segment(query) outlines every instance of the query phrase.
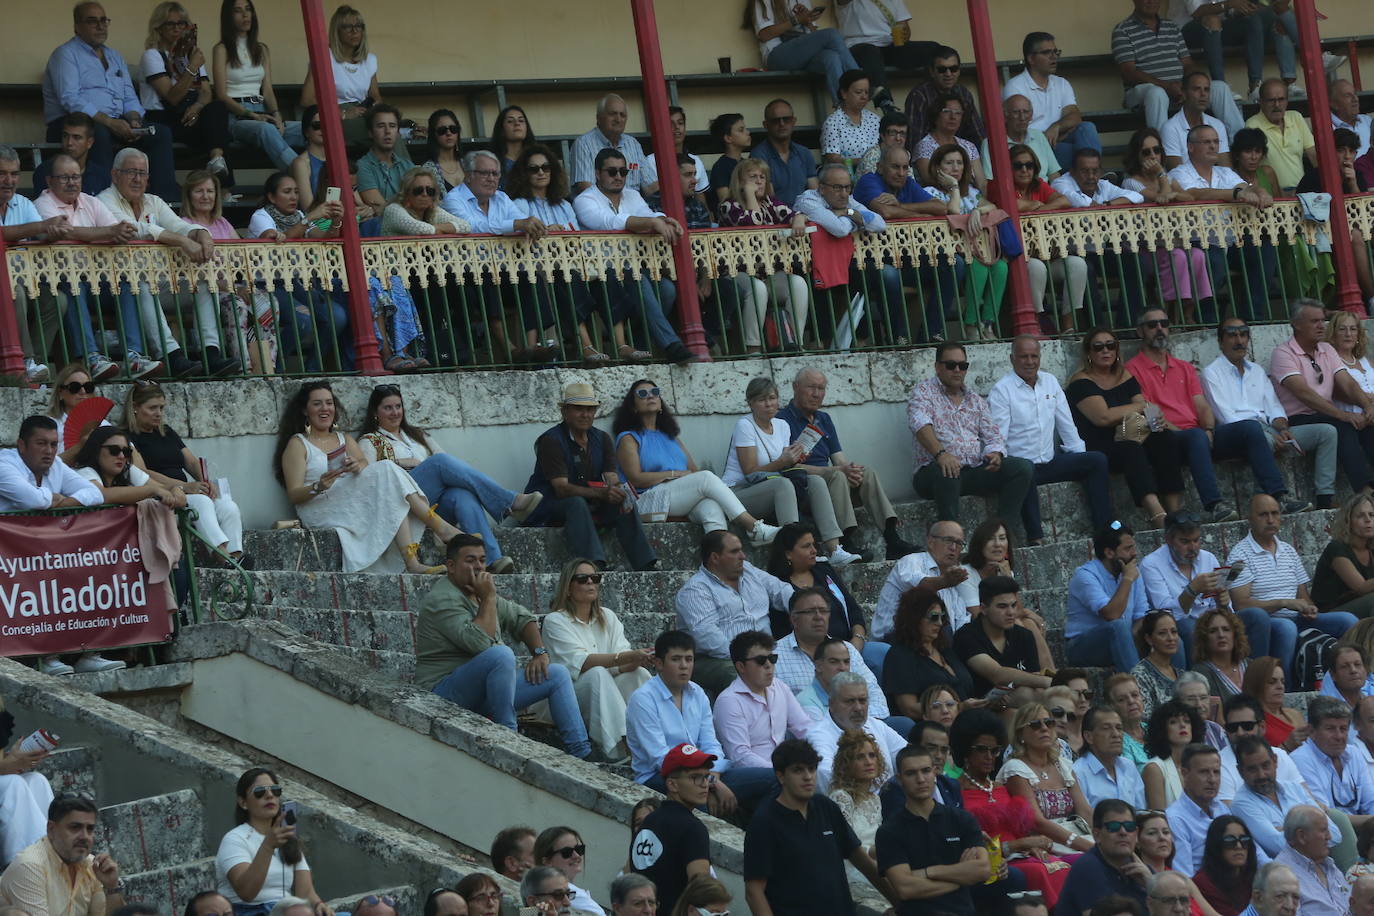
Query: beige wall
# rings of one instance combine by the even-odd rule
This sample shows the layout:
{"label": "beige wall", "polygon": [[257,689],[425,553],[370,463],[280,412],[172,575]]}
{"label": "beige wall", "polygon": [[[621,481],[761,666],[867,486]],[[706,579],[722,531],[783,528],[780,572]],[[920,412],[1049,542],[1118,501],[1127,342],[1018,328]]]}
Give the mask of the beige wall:
{"label": "beige wall", "polygon": [[[372,49],[379,54],[382,81],[501,79],[554,75],[573,77],[637,74],[638,64],[628,0],[520,0],[512,3],[441,0],[355,1],[367,18]],[[759,66],[757,46],[740,26],[741,0],[664,1],[656,5],[667,73],[714,72],[718,55],[731,55],[735,68]],[[1018,58],[1021,37],[1027,30],[1049,26],[1068,55],[1109,51],[1111,26],[1130,10],[1125,1],[1065,0],[1042,4],[990,0],[998,58]],[[0,83],[37,83],[49,50],[70,35],[67,6],[29,0],[7,0],[5,53],[0,56]],[[306,71],[298,3],[259,2],[263,39],[273,47],[275,78],[282,83],[299,83]],[[593,94],[557,93],[541,97],[512,94],[511,100],[526,106],[538,131],[567,134],[589,126]],[[696,89],[684,97],[692,129],[704,128],[714,113],[740,109],[757,129],[762,105],[775,91],[740,92]],[[907,2],[916,13],[914,37],[944,40],[968,54],[972,46],[962,3]],[[131,60],[141,51],[152,1],[108,0],[112,44]],[[1323,35],[1342,35],[1369,32],[1366,0],[1323,0]],[[1119,107],[1119,86],[1111,73],[1076,78],[1085,109]],[[34,106],[0,105],[0,137],[13,138],[17,129],[31,132],[37,125]],[[218,30],[218,4],[192,0],[186,5],[203,30],[202,44],[209,48]],[[431,108],[446,102],[468,120],[465,100],[437,98],[407,100],[408,113],[422,119]],[[636,99],[631,99],[631,131],[645,130]],[[805,93],[797,92],[799,115],[809,121],[812,109]],[[1374,56],[1366,55],[1366,71],[1374,84]],[[495,111],[489,104],[485,115],[489,127]],[[324,0],[327,14],[333,0]]]}

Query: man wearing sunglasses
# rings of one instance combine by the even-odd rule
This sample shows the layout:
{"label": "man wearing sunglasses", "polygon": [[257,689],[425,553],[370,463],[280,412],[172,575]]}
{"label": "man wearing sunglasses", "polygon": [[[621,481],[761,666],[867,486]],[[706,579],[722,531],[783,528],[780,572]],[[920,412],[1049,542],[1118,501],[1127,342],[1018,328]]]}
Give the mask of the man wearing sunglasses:
{"label": "man wearing sunglasses", "polygon": [[811,725],[811,719],[801,707],[790,688],[775,676],[778,659],[775,640],[765,632],[747,630],[731,640],[730,655],[738,675],[717,698],[713,712],[716,733],[727,758],[734,766],[771,767],[773,751],[785,740],[788,733],[797,738],[804,737]]}
{"label": "man wearing sunglasses", "polygon": [[[1318,804],[1300,778],[1280,778],[1278,751],[1253,729],[1233,741],[1234,758],[1239,760],[1242,783],[1231,802],[1231,812],[1242,818],[1254,842],[1270,857],[1277,857],[1284,848],[1283,822],[1287,812],[1298,806]],[[1342,832],[1334,820],[1328,820],[1329,845],[1334,849],[1342,844]],[[1348,851],[1352,863],[1358,856],[1351,842]]]}
{"label": "man wearing sunglasses", "polygon": [[[1266,738],[1267,726],[1263,708],[1257,699],[1242,693],[1227,698],[1223,706],[1223,719],[1228,746],[1221,748],[1222,778],[1219,798],[1235,801],[1246,782],[1244,768],[1237,749],[1241,741],[1249,737]],[[1301,787],[1311,803],[1315,801],[1306,788],[1301,774],[1286,750],[1280,746],[1273,746],[1274,769],[1278,779],[1285,785]],[[1275,824],[1281,823],[1281,814]]]}
{"label": "man wearing sunglasses", "polygon": [[[1358,492],[1369,487],[1371,480],[1370,462],[1363,449],[1359,432],[1374,423],[1374,401],[1349,372],[1334,347],[1324,340],[1326,325],[1325,309],[1318,300],[1297,299],[1289,316],[1293,334],[1289,339],[1273,349],[1270,356],[1269,375],[1292,428],[1313,424],[1331,425],[1336,428],[1338,461],[1352,490]],[[1346,411],[1336,405],[1335,400],[1360,408],[1359,412]]]}
{"label": "man wearing sunglasses", "polygon": [[965,380],[969,365],[965,348],[957,342],[942,341],[935,352],[935,378],[920,382],[912,389],[907,406],[908,425],[913,437],[914,462],[913,486],[919,496],[935,499],[937,520],[959,520],[959,497],[965,494],[996,497],[996,516],[1007,521],[1019,517],[1033,480],[1034,468],[1026,458],[1007,457],[1007,446],[1000,429],[993,419],[986,400],[966,387]]}
{"label": "man wearing sunglasses", "polygon": [[56,422],[52,417],[33,415],[21,421],[16,448],[0,450],[0,512],[44,510],[54,508],[100,505],[105,500],[98,488],[71,469],[57,457],[60,450]]}
{"label": "man wearing sunglasses", "polygon": [[959,52],[952,47],[941,45],[932,50],[928,72],[930,79],[919,82],[904,99],[904,111],[908,120],[907,149],[914,159],[920,140],[930,132],[929,113],[937,97],[946,92],[955,93],[963,104],[964,116],[957,136],[979,147],[986,135],[984,122],[971,92],[960,84],[961,63]]}
{"label": "man wearing sunglasses", "polygon": [[810,150],[792,140],[796,119],[792,105],[786,99],[774,99],[765,106],[762,119],[768,139],[752,148],[749,157],[762,159],[769,167],[776,197],[790,207],[803,191],[819,187],[814,157]]}
{"label": "man wearing sunglasses", "polygon": [[520,895],[525,907],[536,908],[542,916],[570,916],[571,912],[570,902],[572,898],[568,880],[564,874],[551,866],[536,866],[528,871],[520,882]]}
{"label": "man wearing sunglasses", "polygon": [[1145,883],[1150,874],[1149,870],[1136,855],[1138,828],[1132,806],[1118,798],[1105,798],[1095,805],[1092,816],[1093,847],[1075,861],[1062,888],[1056,908],[1057,913],[1081,916],[1089,911],[1097,900],[1108,895],[1120,895],[1144,905],[1146,901]]}
{"label": "man wearing sunglasses", "polygon": [[1022,47],[1025,66],[1022,72],[1004,83],[1002,94],[1004,102],[1015,96],[1023,97],[1033,112],[1027,125],[1034,133],[1042,135],[1048,146],[1053,146],[1053,157],[1041,157],[1042,166],[1049,169],[1055,160],[1065,169],[1071,167],[1076,150],[1084,148],[1102,150],[1096,126],[1084,118],[1078,106],[1075,92],[1068,80],[1056,73],[1062,54],[1053,35],[1047,32],[1030,32],[1024,37]]}

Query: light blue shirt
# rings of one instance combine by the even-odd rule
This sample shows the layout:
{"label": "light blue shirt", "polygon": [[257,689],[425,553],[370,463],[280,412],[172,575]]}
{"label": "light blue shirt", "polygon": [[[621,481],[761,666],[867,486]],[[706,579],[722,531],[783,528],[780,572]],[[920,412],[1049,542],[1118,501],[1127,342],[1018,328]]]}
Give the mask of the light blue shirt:
{"label": "light blue shirt", "polygon": [[[1076,568],[1068,587],[1066,626],[1066,638],[1070,639],[1092,631],[1107,623],[1100,616],[1100,612],[1111,600],[1120,581],[1120,576],[1113,576],[1099,559],[1094,559]],[[1141,618],[1149,611],[1149,603],[1142,575],[1131,586],[1128,608],[1122,616],[1130,622]]]}
{"label": "light blue shirt", "polygon": [[1291,756],[1309,790],[1324,807],[1333,807],[1351,814],[1374,814],[1374,779],[1362,757],[1348,746],[1340,758],[1342,769],[1338,776],[1332,759],[1319,749],[1312,738],[1308,738]]}
{"label": "light blue shirt", "polygon": [[1350,886],[1341,871],[1328,856],[1319,863],[1314,862],[1290,847],[1286,846],[1275,859],[1290,867],[1298,879],[1300,898],[1298,912],[1303,916],[1349,916]]}
{"label": "light blue shirt", "polygon": [[551,204],[546,198],[521,198],[512,201],[521,218],[536,217],[550,227],[570,227],[573,231],[581,228],[570,200],[562,200],[557,204]]}
{"label": "light blue shirt", "polygon": [[[1232,812],[1242,818],[1259,848],[1272,857],[1277,856],[1286,844],[1283,833],[1283,823],[1286,813],[1296,805],[1314,805],[1315,801],[1303,785],[1281,780],[1276,780],[1277,805],[1267,797],[1255,793],[1242,783],[1231,803]],[[1340,829],[1328,818],[1331,847],[1338,845],[1341,839]]]}
{"label": "light blue shirt", "polygon": [[809,189],[799,194],[794,203],[794,208],[831,235],[841,238],[858,231],[860,227],[875,232],[883,232],[886,228],[885,220],[879,215],[861,204],[858,200],[851,196],[846,206],[855,212],[853,218],[837,215],[825,201],[818,189]]}
{"label": "light blue shirt", "polygon": [[1148,600],[1151,608],[1171,611],[1176,621],[1190,616],[1196,620],[1204,613],[1217,607],[1217,599],[1212,596],[1196,596],[1188,612],[1183,612],[1179,597],[1193,578],[1216,570],[1220,564],[1214,554],[1206,550],[1200,550],[1192,565],[1192,576],[1185,575],[1177,565],[1171,547],[1166,542],[1139,561],[1140,580],[1144,582]]}
{"label": "light blue shirt", "polygon": [[134,90],[127,64],[117,50],[107,45],[103,47],[104,65],[94,47],[75,36],[54,50],[47,63],[42,82],[42,97],[45,122],[51,122],[77,110],[92,116],[103,114],[115,119],[130,111],[143,115],[145,110]]}
{"label": "light blue shirt", "polygon": [[674,704],[671,693],[661,677],[655,677],[634,692],[627,704],[627,744],[631,752],[634,777],[637,782],[643,783],[660,774],[659,769],[668,752],[680,743],[691,743],[704,752],[717,756],[712,768],[720,773],[730,767],[716,736],[710,703],[704,690],[694,682],[689,682],[684,690],[681,710]]}
{"label": "light blue shirt", "polygon": [[[1231,812],[1231,807],[1221,798],[1213,800],[1211,814],[1206,813],[1184,792],[1164,812],[1175,841],[1174,868],[1186,875],[1194,874],[1200,869],[1204,850],[1207,830],[1214,818]],[[1261,866],[1271,860],[1268,854],[1260,845],[1255,847],[1257,862]]]}
{"label": "light blue shirt", "polygon": [[6,206],[3,216],[0,220],[0,225],[11,227],[31,223],[42,222],[43,218],[32,201],[21,194],[15,193]]}
{"label": "light blue shirt", "polygon": [[484,212],[467,183],[456,185],[443,198],[442,207],[448,212],[465,219],[470,223],[473,234],[515,235],[514,220],[525,218],[514,202],[503,192],[498,190],[488,202],[488,209]]}
{"label": "light blue shirt", "polygon": [[1091,807],[1105,799],[1122,799],[1137,809],[1147,808],[1143,780],[1137,767],[1130,759],[1118,755],[1115,765],[1115,780],[1109,775],[1100,759],[1091,751],[1073,762],[1074,775]]}
{"label": "light blue shirt", "polygon": [[696,642],[696,655],[721,659],[729,659],[729,644],[733,638],[747,631],[768,631],[769,609],[785,610],[793,592],[792,586],[746,561],[736,588],[730,586],[703,566],[684,584],[675,597],[677,627],[691,634]]}

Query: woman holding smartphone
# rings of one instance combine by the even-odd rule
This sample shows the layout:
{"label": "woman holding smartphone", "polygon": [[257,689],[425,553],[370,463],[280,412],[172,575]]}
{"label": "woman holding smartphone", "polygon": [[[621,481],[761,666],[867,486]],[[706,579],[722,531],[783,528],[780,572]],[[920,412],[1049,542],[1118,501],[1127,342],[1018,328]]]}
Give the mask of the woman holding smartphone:
{"label": "woman holding smartphone", "polygon": [[839,32],[834,29],[818,29],[815,25],[825,10],[824,6],[809,7],[797,1],[789,8],[786,0],[746,0],[742,27],[753,32],[759,44],[762,60],[767,70],[807,70],[824,75],[832,97],[838,100],[840,77],[848,71],[860,69]]}
{"label": "woman holding smartphone", "polygon": [[315,890],[311,870],[297,837],[294,814],[283,815],[281,798],[283,789],[275,774],[258,766],[243,773],[236,783],[235,827],[223,836],[217,852],[215,865],[219,893],[231,902],[234,916],[265,916],[281,898],[293,895],[309,901],[316,916],[333,916],[333,911]]}

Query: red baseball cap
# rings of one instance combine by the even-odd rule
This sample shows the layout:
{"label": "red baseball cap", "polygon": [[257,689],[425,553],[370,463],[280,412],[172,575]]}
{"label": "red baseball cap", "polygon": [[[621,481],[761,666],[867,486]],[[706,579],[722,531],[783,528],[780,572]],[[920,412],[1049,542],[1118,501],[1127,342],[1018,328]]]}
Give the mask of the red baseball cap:
{"label": "red baseball cap", "polygon": [[689,768],[697,768],[710,765],[716,760],[717,756],[704,752],[691,743],[681,743],[670,750],[665,756],[660,768],[661,775],[665,777],[680,769]]}

